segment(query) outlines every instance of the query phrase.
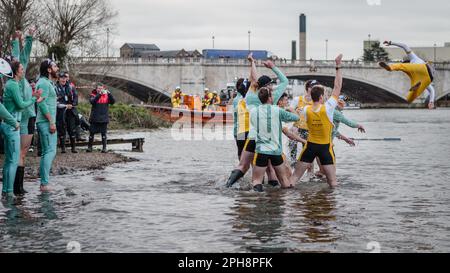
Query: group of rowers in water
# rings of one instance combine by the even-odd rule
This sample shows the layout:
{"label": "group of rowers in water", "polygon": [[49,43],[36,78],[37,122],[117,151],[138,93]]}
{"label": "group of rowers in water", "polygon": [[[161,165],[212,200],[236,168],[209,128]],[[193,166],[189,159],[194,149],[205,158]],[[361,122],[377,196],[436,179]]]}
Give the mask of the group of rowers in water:
{"label": "group of rowers in water", "polygon": [[[313,163],[315,159],[320,167],[320,171],[314,175],[321,177],[326,177],[329,187],[334,188],[338,185],[336,173],[336,159],[334,151],[333,139],[337,137],[354,146],[354,141],[339,133],[338,129],[341,122],[365,134],[365,129],[362,125],[347,119],[341,112],[345,106],[345,102],[341,92],[343,83],[342,66],[342,54],[335,59],[336,65],[336,76],[331,95],[327,94],[325,87],[315,80],[307,81],[305,95],[297,98],[289,105],[288,96],[285,92],[289,82],[286,76],[270,61],[263,62],[264,66],[275,73],[279,81],[278,85],[268,76],[262,76],[258,78],[255,60],[251,53],[248,57],[251,67],[249,79],[238,79],[237,86],[238,93],[233,102],[234,112],[234,134],[238,151],[239,165],[232,172],[226,183],[227,187],[232,188],[253,166],[253,174],[252,181],[254,192],[264,192],[264,177],[267,172],[269,187],[293,188],[308,170],[313,173]],[[408,75],[411,80],[411,86],[406,99],[410,104],[427,90],[430,98],[429,108],[434,109],[435,90],[432,85],[433,79],[433,69],[429,64],[419,58],[405,45],[399,43],[385,42],[386,45],[395,45],[404,49],[408,55],[410,62],[389,65],[383,62],[379,65],[389,71],[401,71]],[[283,153],[282,133],[290,139],[291,161],[296,162],[294,171]],[[303,149],[297,159],[296,143],[303,143]],[[295,122],[293,131],[282,124]]]}

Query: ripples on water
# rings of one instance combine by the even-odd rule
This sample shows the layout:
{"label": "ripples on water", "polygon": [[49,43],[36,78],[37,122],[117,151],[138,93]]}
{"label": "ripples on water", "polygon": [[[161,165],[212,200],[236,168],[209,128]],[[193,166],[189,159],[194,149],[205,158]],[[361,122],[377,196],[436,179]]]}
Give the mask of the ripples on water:
{"label": "ripples on water", "polygon": [[[264,194],[257,194],[250,191],[224,189],[223,184],[236,162],[234,141],[173,141],[169,130],[132,134],[146,137],[145,154],[123,153],[139,158],[140,162],[113,166],[102,172],[90,172],[53,178],[54,194],[38,194],[36,182],[25,184],[30,191],[25,200],[13,203],[3,202],[0,206],[0,252],[66,252],[67,243],[78,241],[83,252],[354,252],[368,252],[367,243],[374,241],[379,242],[383,252],[445,252],[450,250],[449,180],[450,167],[449,158],[450,110],[364,110],[345,112],[348,116],[362,122],[368,131],[367,138],[401,137],[403,142],[358,142],[356,149],[337,142],[338,174],[340,187],[332,192],[325,183],[319,181],[305,182],[292,191],[269,190]],[[343,128],[342,132],[349,136],[358,136],[354,130]],[[247,176],[241,184],[243,188],[251,181]]]}

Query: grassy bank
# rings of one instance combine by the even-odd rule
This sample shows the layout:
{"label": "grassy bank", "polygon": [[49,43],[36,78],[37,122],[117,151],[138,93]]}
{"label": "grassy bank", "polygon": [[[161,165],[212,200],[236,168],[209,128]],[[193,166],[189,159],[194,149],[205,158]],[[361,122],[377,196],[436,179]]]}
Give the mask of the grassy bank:
{"label": "grassy bank", "polygon": [[[110,107],[110,120],[109,129],[153,129],[167,127],[170,125],[168,123],[158,118],[151,114],[151,112],[143,108],[137,107],[133,107],[128,105],[122,104],[117,104]],[[85,119],[89,119],[91,109],[91,105],[88,103],[81,103],[78,107],[79,112],[87,118]]]}

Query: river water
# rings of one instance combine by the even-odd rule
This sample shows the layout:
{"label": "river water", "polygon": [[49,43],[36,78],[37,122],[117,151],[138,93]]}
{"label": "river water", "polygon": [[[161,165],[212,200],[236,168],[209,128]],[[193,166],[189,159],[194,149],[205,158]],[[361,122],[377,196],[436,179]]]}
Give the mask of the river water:
{"label": "river water", "polygon": [[[129,134],[128,137],[146,137],[145,153],[128,153],[125,147],[118,146],[122,153],[140,159],[140,162],[110,166],[104,171],[88,172],[53,178],[53,194],[38,194],[37,184],[26,183],[30,192],[25,200],[17,203],[3,202],[0,206],[0,252],[67,252],[68,244],[83,252],[330,252],[446,252],[450,251],[450,109],[432,111],[422,110],[369,110],[347,111],[346,115],[364,124],[368,132],[364,137],[351,129],[341,128],[347,136],[375,138],[395,137],[402,138],[401,142],[360,141],[354,148],[338,141],[336,147],[340,188],[331,191],[323,181],[305,181],[294,190],[286,191],[271,190],[261,195],[242,189],[227,190],[223,185],[229,173],[237,162],[233,140],[172,140],[177,134],[168,129],[151,132]],[[245,186],[251,179],[247,176],[241,184]]]}

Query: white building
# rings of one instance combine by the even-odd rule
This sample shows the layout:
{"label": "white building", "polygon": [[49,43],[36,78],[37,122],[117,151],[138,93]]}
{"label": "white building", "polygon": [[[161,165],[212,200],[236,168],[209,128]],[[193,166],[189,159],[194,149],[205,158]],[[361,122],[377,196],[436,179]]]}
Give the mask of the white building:
{"label": "white building", "polygon": [[[434,46],[428,47],[411,47],[412,50],[421,58],[426,61],[433,62],[450,62],[450,43],[446,43],[443,47]],[[390,60],[395,61],[401,61],[404,57],[406,55],[403,49],[396,47],[387,47],[384,49],[388,52]]]}

